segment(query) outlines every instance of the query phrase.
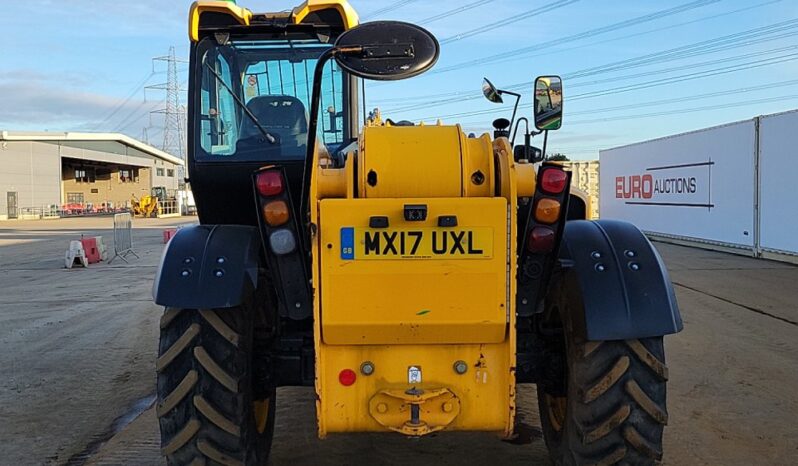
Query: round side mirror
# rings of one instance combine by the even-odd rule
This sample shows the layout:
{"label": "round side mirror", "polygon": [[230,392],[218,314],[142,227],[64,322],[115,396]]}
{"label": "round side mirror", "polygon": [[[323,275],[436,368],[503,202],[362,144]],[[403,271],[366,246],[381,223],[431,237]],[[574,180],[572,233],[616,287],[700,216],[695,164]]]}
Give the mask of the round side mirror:
{"label": "round side mirror", "polygon": [[488,101],[495,103],[503,103],[503,100],[498,90],[487,78],[483,78],[482,90],[483,94]]}
{"label": "round side mirror", "polygon": [[375,80],[399,80],[416,76],[430,69],[438,60],[440,49],[437,39],[425,29],[409,23],[394,21],[377,21],[362,24],[341,34],[334,45],[337,50],[335,60],[342,69],[360,78]]}

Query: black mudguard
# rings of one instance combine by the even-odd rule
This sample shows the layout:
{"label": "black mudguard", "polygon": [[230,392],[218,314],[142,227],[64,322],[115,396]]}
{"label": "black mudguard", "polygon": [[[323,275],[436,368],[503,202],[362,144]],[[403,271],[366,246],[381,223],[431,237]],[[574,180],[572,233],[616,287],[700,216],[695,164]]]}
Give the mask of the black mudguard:
{"label": "black mudguard", "polygon": [[240,305],[257,288],[261,241],[256,227],[233,225],[197,225],[180,229],[169,242],[163,254],[153,287],[153,296],[157,304],[170,307],[198,309],[203,308],[228,308]]}
{"label": "black mudguard", "polygon": [[574,274],[579,289],[584,311],[584,320],[574,315],[572,320],[581,331],[588,340],[617,340],[653,337],[679,332],[683,325],[672,284],[662,259],[652,244],[636,226],[626,222],[609,220],[567,222],[560,251],[560,257],[564,275]]}

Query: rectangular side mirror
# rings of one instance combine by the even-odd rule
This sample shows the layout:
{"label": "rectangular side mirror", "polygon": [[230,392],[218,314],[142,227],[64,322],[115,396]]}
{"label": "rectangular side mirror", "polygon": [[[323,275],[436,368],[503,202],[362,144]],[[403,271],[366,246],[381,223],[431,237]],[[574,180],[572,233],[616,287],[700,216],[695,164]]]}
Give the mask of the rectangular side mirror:
{"label": "rectangular side mirror", "polygon": [[534,119],[535,127],[539,130],[559,130],[562,124],[563,97],[562,88],[562,79],[558,76],[540,76],[535,80],[534,97]]}

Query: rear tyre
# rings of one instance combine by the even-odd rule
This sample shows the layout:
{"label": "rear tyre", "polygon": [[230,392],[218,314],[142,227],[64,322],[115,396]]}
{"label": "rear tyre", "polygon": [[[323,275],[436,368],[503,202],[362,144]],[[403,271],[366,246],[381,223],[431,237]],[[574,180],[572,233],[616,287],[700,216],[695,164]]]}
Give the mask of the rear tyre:
{"label": "rear tyre", "polygon": [[255,361],[254,340],[256,310],[250,304],[234,308],[214,310],[202,310],[167,308],[162,318],[159,357],[156,363],[158,401],[156,409],[161,432],[162,452],[169,465],[234,465],[253,466],[266,464],[273,436],[276,394],[267,374],[262,374],[263,361]]}
{"label": "rear tyre", "polygon": [[[538,401],[544,438],[554,463],[558,465],[610,465],[619,464],[646,465],[655,464],[662,459],[662,435],[668,417],[666,409],[666,386],[668,371],[665,362],[662,337],[620,341],[582,341],[566,330],[565,347],[567,366],[564,377],[559,383],[538,385]],[[570,308],[577,302],[564,292],[557,309],[562,316],[577,315],[582,310]],[[564,393],[550,393],[546,386],[564,386]]]}

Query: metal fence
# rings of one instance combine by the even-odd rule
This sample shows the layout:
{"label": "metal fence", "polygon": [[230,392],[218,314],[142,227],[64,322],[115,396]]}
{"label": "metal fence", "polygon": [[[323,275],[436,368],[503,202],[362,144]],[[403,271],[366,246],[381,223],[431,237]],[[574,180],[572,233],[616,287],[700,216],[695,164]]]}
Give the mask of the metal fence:
{"label": "metal fence", "polygon": [[[9,219],[32,220],[65,217],[110,216],[115,214],[132,212],[130,202],[113,202],[109,201],[100,203],[75,203],[57,204],[29,207],[21,207],[16,210],[16,215],[9,216]],[[189,211],[184,205],[182,210],[180,203],[177,199],[158,200],[157,216],[174,216],[195,214],[195,212]]]}
{"label": "metal fence", "polygon": [[158,213],[159,216],[170,215],[181,215],[180,208],[176,199],[168,199],[163,201],[158,201],[159,210]]}
{"label": "metal fence", "polygon": [[129,254],[139,258],[139,256],[133,251],[132,240],[132,217],[130,213],[120,213],[114,215],[113,225],[114,227],[114,255],[109,262],[109,264],[117,257],[121,258],[124,262],[128,262],[126,258]]}
{"label": "metal fence", "polygon": [[55,218],[60,217],[60,210],[58,205],[51,205],[50,206],[32,207],[27,207],[18,209],[16,218],[24,220],[36,219]]}

